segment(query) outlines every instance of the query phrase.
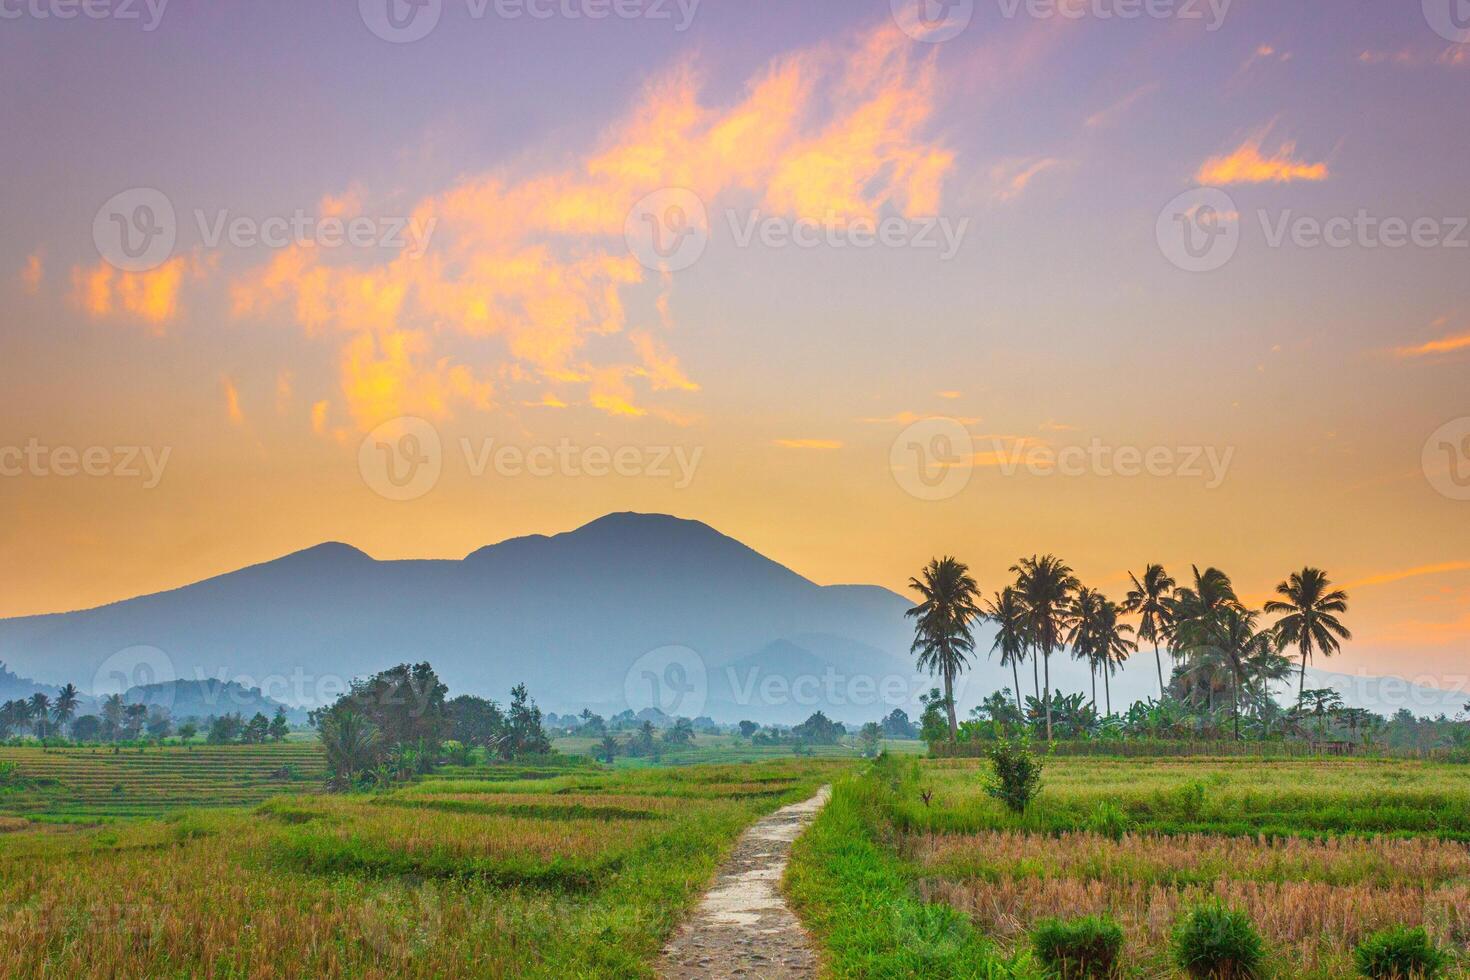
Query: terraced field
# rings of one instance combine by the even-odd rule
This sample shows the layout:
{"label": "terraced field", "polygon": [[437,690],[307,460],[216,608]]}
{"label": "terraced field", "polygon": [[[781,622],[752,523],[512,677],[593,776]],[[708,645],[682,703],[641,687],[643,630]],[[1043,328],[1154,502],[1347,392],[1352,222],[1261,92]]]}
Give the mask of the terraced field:
{"label": "terraced field", "polygon": [[659,948],[698,897],[739,832],[763,814],[809,796],[848,762],[788,760],[777,763],[607,771],[593,766],[460,768],[385,795],[277,795],[249,809],[195,809],[98,828],[41,824],[0,836],[0,976],[455,976],[650,977]]}
{"label": "terraced field", "polygon": [[254,805],[275,794],[307,792],[323,784],[325,762],[317,742],[313,740],[252,745],[126,748],[74,748],[0,747],[0,764],[13,763],[16,767],[12,788],[0,787],[0,815],[43,821],[80,821],[160,815],[181,807],[234,807]]}

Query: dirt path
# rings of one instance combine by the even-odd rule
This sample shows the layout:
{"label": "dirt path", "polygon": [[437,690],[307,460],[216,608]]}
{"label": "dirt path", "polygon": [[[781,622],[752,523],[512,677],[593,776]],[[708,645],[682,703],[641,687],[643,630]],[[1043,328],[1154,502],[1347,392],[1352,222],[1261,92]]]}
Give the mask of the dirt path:
{"label": "dirt path", "polygon": [[831,789],[825,786],[809,800],[783,808],[757,822],[744,833],[697,910],[664,949],[659,968],[660,977],[670,980],[689,978],[808,978],[816,976],[817,959],[805,930],[789,908],[780,890],[780,881],[789,860],[792,843],[826,803]]}

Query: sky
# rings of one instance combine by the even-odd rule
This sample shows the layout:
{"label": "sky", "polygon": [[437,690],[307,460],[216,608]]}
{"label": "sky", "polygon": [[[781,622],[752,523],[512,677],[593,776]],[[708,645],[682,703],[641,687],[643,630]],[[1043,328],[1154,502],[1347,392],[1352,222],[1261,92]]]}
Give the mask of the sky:
{"label": "sky", "polygon": [[79,609],[184,584],[331,539],[382,557],[456,557],[509,536],[567,530],[613,510],[659,511],[702,520],[820,583],[903,584],[934,554],[957,554],[992,591],[1020,556],[1053,551],[1114,599],[1144,564],[1220,566],[1257,605],[1292,571],[1318,565],[1350,591],[1353,640],[1330,666],[1460,687],[1470,666],[1470,243],[1464,141],[1470,110],[1470,30],[1448,0],[1347,6],[1273,0],[892,0],[422,0],[340,0],[330,4],[0,0],[0,149],[6,229],[0,247],[0,616]]}

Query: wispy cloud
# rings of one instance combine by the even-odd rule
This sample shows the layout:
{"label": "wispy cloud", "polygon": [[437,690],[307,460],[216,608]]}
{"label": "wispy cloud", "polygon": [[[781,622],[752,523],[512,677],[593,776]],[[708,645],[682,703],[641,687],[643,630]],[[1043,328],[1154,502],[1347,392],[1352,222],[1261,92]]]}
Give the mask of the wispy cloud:
{"label": "wispy cloud", "polygon": [[1134,90],[1107,107],[1093,114],[1085,122],[1085,126],[1090,129],[1112,128],[1141,100],[1159,91],[1161,86],[1159,82],[1151,82]]}
{"label": "wispy cloud", "polygon": [[104,261],[91,268],[75,267],[72,271],[73,300],[93,319],[104,319],[119,315],[144,321],[155,333],[161,333],[180,313],[179,293],[187,273],[198,273],[199,267],[185,256],[176,256],[154,269],[144,272],[121,271]]}
{"label": "wispy cloud", "polygon": [[245,422],[245,417],[242,409],[238,390],[232,379],[226,375],[221,375],[221,383],[225,398],[227,415],[231,423],[238,426],[243,426]]}
{"label": "wispy cloud", "polygon": [[1323,181],[1329,177],[1329,168],[1325,162],[1306,162],[1295,158],[1296,146],[1294,142],[1285,141],[1269,154],[1261,152],[1266,133],[1260,133],[1249,138],[1228,154],[1210,158],[1203,163],[1196,175],[1196,181],[1203,185],[1220,186],[1235,184],[1284,183],[1300,181]]}
{"label": "wispy cloud", "polygon": [[1402,358],[1422,357],[1450,353],[1470,348],[1470,333],[1464,333],[1444,337],[1415,346],[1402,347],[1395,349],[1395,354]]}
{"label": "wispy cloud", "polygon": [[1347,583],[1343,588],[1347,589],[1360,588],[1392,583],[1418,577],[1450,573],[1470,570],[1470,560],[1454,560],[1375,574]]}
{"label": "wispy cloud", "polygon": [[985,197],[989,200],[996,203],[1008,203],[1022,196],[1036,177],[1059,166],[1063,161],[1052,157],[1025,157],[1005,160],[992,166],[986,175]]}
{"label": "wispy cloud", "polygon": [[1377,50],[1364,50],[1358,57],[1358,62],[1365,65],[1390,65],[1403,68],[1415,68],[1434,67],[1454,69],[1470,68],[1470,49],[1463,45],[1457,45],[1433,51],[1406,48],[1395,51]]}
{"label": "wispy cloud", "polygon": [[20,274],[20,280],[28,293],[34,295],[38,293],[44,277],[44,253],[38,250],[28,256]]}

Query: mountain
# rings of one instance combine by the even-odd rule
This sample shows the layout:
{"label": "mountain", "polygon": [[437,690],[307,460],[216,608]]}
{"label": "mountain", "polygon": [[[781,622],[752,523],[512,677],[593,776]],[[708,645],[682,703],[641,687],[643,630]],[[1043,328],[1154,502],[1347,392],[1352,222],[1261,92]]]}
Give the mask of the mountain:
{"label": "mountain", "polygon": [[306,723],[306,711],[295,710],[266,696],[258,689],[245,687],[235,682],[206,679],[197,681],[177,680],[134,687],[123,693],[124,702],[162,706],[176,720],[191,718],[204,719],[237,712],[247,719],[258,713],[272,718],[278,708],[287,708],[288,721]]}
{"label": "mountain", "polygon": [[0,662],[0,701],[28,699],[35,693],[44,693],[53,698],[58,694],[58,688],[33,681],[19,676],[10,671],[4,662]]}
{"label": "mountain", "polygon": [[[329,543],[170,591],[87,610],[0,621],[0,654],[22,674],[104,693],[173,680],[225,679],[297,708],[329,702],[357,677],[400,662],[430,660],[453,691],[505,698],[511,685],[524,681],[547,710],[578,710],[587,704],[604,713],[649,707],[655,682],[670,713],[797,722],[821,706],[837,717],[868,719],[892,709],[880,704],[848,705],[810,697],[801,678],[831,669],[840,675],[838,702],[847,700],[853,672],[905,679],[912,674],[905,598],[875,586],[818,585],[700,522],[621,512],[563,534],[521,537],[478,549],[461,560],[377,560],[345,544]],[[761,682],[778,670],[791,695],[748,686],[752,668]],[[901,699],[907,707],[924,684],[912,682]],[[684,685],[689,696],[669,700]]]}

